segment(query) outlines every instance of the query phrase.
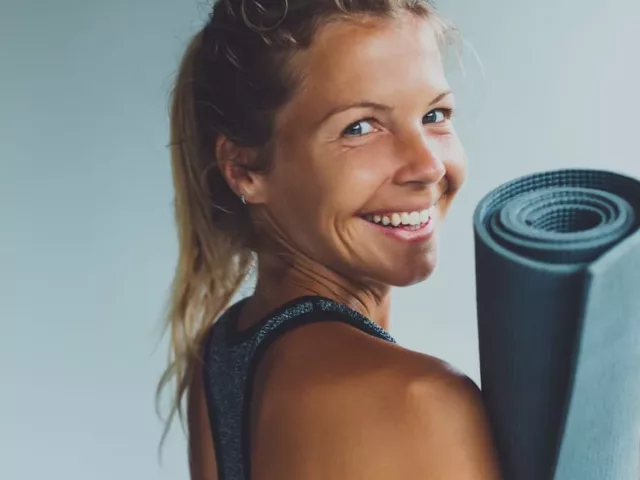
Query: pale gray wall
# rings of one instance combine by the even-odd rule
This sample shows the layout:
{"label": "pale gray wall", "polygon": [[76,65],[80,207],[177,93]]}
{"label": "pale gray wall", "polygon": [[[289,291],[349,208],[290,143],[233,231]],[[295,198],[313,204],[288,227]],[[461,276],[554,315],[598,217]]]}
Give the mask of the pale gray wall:
{"label": "pale gray wall", "polygon": [[[8,480],[187,479],[184,442],[180,428],[174,429],[167,444],[163,469],[157,465],[156,448],[161,428],[153,411],[153,388],[164,363],[166,343],[155,349],[158,324],[176,256],[171,207],[172,194],[167,149],[167,95],[183,44],[206,14],[203,0],[19,1],[0,0],[0,347],[2,378],[0,401],[0,478]],[[521,0],[440,0],[440,6],[461,29],[484,63],[484,78],[474,60],[467,55],[467,80],[454,79],[460,95],[459,127],[470,158],[470,179],[445,228],[440,268],[429,282],[395,293],[392,333],[406,346],[443,357],[479,381],[475,324],[471,211],[481,195],[501,181],[530,171],[565,166],[605,167],[640,176],[638,149],[640,6],[635,0],[533,2]]]}

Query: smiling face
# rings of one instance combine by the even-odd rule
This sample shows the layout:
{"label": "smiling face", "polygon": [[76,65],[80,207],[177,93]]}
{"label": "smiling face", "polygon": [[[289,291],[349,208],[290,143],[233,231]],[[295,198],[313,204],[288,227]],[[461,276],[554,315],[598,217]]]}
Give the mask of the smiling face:
{"label": "smiling face", "polygon": [[311,47],[294,58],[291,68],[303,78],[292,99],[277,115],[274,168],[259,181],[264,200],[254,208],[254,216],[272,237],[295,258],[321,265],[347,279],[379,285],[405,286],[424,280],[434,270],[437,255],[436,238],[439,226],[465,177],[464,152],[450,120],[453,107],[453,97],[445,77],[435,33],[429,20],[408,14],[400,20],[370,20],[358,23],[342,21],[328,24],[319,30]]}

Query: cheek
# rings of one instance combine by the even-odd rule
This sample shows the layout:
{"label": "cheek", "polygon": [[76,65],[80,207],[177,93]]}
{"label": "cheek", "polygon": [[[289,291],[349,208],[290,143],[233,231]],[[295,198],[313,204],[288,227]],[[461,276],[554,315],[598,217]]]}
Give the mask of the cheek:
{"label": "cheek", "polygon": [[443,156],[445,165],[447,179],[451,193],[454,194],[462,187],[466,179],[467,173],[467,161],[465,152],[461,142],[458,136],[454,134],[450,138],[446,146],[446,152]]}
{"label": "cheek", "polygon": [[304,250],[308,253],[316,252],[322,243],[326,243],[326,237],[336,222],[336,218],[344,217],[350,201],[350,190],[344,180],[344,176],[335,175],[327,168],[316,169],[311,165],[298,165],[293,168],[280,171],[271,179],[269,187],[269,209],[274,220],[279,226],[281,233],[293,247]]}
{"label": "cheek", "polygon": [[280,226],[281,234],[292,248],[327,262],[333,262],[337,249],[343,251],[345,245],[359,244],[361,235],[359,221],[352,221],[379,188],[384,176],[374,164],[376,156],[372,153],[367,155],[355,154],[330,158],[326,155],[320,167],[306,169],[303,176],[300,168],[295,174],[290,172],[280,175],[277,183],[272,183],[274,195],[271,214]]}
{"label": "cheek", "polygon": [[383,160],[385,156],[379,151],[374,151],[364,148],[349,151],[327,152],[318,156],[324,160],[315,164],[309,177],[313,181],[300,192],[303,199],[316,214],[322,216],[323,221],[337,221],[349,218],[358,213],[380,187],[389,175],[387,162]]}
{"label": "cheek", "polygon": [[368,154],[364,152],[359,152],[358,158],[354,157],[348,160],[348,165],[341,171],[336,179],[336,183],[340,183],[345,196],[349,198],[354,208],[361,208],[375,193],[389,176],[381,159],[386,157],[380,152],[371,152]]}

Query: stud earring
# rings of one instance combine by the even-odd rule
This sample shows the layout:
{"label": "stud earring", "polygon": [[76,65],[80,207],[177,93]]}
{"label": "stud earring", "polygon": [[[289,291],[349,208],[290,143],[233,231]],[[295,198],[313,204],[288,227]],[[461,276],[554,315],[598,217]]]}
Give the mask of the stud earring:
{"label": "stud earring", "polygon": [[244,195],[241,195],[240,198],[241,202],[246,205],[247,203]]}

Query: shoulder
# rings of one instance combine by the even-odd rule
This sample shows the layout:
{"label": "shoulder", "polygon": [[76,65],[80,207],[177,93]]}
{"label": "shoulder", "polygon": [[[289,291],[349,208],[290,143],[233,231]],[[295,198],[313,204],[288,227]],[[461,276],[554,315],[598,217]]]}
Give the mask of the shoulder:
{"label": "shoulder", "polygon": [[497,478],[494,452],[479,390],[471,380],[440,360],[376,339],[340,323],[322,323],[295,330],[278,342],[269,354],[256,390],[259,406],[254,413],[253,462],[266,479],[366,478],[372,480],[380,479],[421,478],[427,470],[433,479],[485,480]]}

